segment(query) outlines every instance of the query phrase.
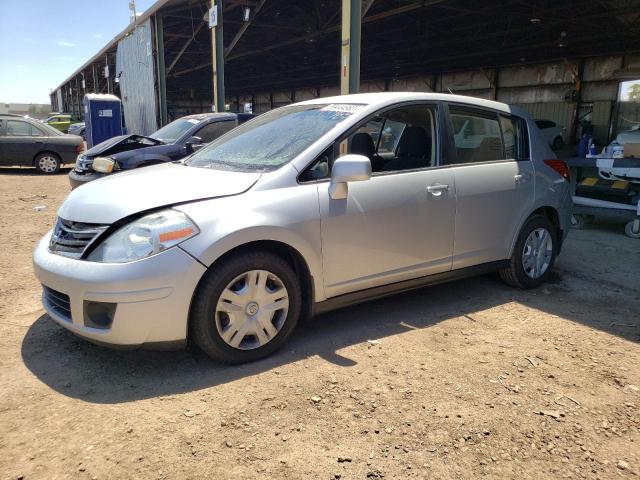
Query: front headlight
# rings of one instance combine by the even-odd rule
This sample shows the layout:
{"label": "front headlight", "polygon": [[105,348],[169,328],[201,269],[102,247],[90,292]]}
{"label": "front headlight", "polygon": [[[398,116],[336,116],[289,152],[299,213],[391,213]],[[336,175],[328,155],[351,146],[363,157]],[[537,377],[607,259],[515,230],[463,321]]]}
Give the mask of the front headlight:
{"label": "front headlight", "polygon": [[199,229],[186,214],[171,208],[144,216],[119,229],[102,242],[88,257],[89,261],[108,263],[125,263],[141,259],[161,252],[178,244],[199,233]]}
{"label": "front headlight", "polygon": [[110,173],[114,170],[115,162],[112,158],[107,157],[96,157],[93,162],[92,167],[94,171],[102,173]]}

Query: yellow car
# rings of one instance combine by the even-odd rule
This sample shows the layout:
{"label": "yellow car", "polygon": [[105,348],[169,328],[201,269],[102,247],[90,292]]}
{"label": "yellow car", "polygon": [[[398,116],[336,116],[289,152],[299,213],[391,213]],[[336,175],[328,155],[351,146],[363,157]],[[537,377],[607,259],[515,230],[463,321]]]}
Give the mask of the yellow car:
{"label": "yellow car", "polygon": [[71,125],[72,121],[71,115],[65,114],[58,114],[50,116],[43,122],[64,133],[67,133],[70,125]]}

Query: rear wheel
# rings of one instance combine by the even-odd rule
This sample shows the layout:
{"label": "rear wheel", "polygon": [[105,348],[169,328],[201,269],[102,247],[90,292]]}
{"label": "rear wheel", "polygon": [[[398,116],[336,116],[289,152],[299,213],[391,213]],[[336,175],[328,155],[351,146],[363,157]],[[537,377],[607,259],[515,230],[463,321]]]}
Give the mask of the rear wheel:
{"label": "rear wheel", "polygon": [[191,311],[191,334],[196,344],[212,358],[227,363],[241,363],[257,360],[270,354],[282,346],[295,328],[301,312],[301,295],[300,282],[291,266],[284,259],[268,252],[257,251],[229,256],[207,272],[196,292]]}
{"label": "rear wheel", "polygon": [[628,237],[636,239],[640,239],[640,219],[635,219],[628,222],[625,226],[625,233]]}
{"label": "rear wheel", "polygon": [[528,220],[522,228],[507,267],[500,270],[500,277],[509,285],[520,288],[534,288],[540,285],[548,278],[554,263],[557,250],[556,244],[557,240],[557,232],[552,223],[545,216],[534,216]]}
{"label": "rear wheel", "polygon": [[59,172],[62,163],[60,157],[53,153],[49,152],[45,152],[37,155],[35,159],[35,166],[38,172],[45,174],[54,174]]}

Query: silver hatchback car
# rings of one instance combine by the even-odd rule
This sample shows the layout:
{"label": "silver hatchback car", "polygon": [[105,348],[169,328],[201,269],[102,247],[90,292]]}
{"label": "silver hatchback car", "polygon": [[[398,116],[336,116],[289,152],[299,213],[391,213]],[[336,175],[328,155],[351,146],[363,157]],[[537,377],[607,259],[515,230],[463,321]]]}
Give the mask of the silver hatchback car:
{"label": "silver hatchback car", "polygon": [[110,176],[74,190],[61,205],[54,228],[41,240],[34,253],[35,274],[43,285],[43,307],[61,326],[96,343],[125,346],[154,345],[183,345],[189,337],[213,358],[232,363],[251,361],[272,353],[287,340],[301,317],[401,291],[496,270],[508,284],[523,288],[536,287],[547,278],[568,231],[571,205],[567,166],[556,158],[528,114],[502,103],[454,95],[421,93],[374,93],[314,99],[270,111],[234,129],[185,160]]}

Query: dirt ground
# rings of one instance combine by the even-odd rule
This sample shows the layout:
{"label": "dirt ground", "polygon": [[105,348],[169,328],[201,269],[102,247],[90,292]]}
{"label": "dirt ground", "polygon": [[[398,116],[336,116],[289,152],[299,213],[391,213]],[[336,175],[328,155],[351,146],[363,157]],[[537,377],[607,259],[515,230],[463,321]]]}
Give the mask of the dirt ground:
{"label": "dirt ground", "polygon": [[327,314],[302,325],[284,350],[264,361],[236,367],[218,365],[197,352],[111,351],[77,339],[50,320],[40,306],[40,287],[32,274],[31,255],[36,241],[52,226],[57,206],[69,190],[66,175],[38,176],[26,170],[0,168],[0,479],[113,479],[286,478],[294,479],[515,478],[638,478],[640,474],[640,241],[624,237],[621,225],[591,226],[582,231],[573,231],[558,262],[554,282],[535,291],[516,291],[487,276],[429,288]]}

